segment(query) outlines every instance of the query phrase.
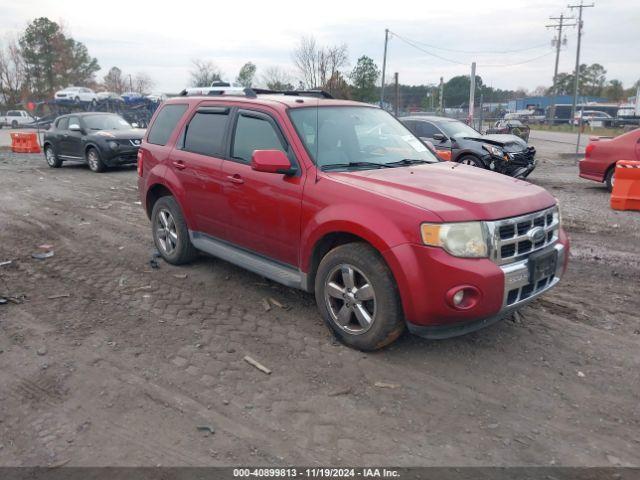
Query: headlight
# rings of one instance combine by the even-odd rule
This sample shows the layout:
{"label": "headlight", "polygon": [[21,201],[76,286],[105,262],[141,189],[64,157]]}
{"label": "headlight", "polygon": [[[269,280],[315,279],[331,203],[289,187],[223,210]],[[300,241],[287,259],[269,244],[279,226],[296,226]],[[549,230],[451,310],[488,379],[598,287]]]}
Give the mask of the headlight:
{"label": "headlight", "polygon": [[427,245],[442,248],[452,255],[459,257],[473,258],[488,257],[488,244],[486,231],[483,222],[464,222],[462,223],[438,224],[431,224],[425,223],[421,225],[421,234],[423,242]]}
{"label": "headlight", "polygon": [[499,148],[495,146],[488,144],[483,144],[483,148],[488,151],[491,155],[498,157],[503,157],[503,151]]}
{"label": "headlight", "polygon": [[118,143],[114,141],[109,141],[108,144],[111,149],[116,150],[118,147]]}
{"label": "headlight", "polygon": [[562,217],[559,205],[556,205],[556,207],[553,213],[554,218],[554,222],[557,222],[559,227],[563,226],[562,225]]}

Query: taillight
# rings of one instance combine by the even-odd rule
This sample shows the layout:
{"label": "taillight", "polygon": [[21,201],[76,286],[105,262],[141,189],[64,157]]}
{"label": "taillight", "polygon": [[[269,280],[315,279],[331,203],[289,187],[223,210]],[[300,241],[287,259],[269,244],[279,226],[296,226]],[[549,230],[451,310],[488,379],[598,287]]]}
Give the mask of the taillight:
{"label": "taillight", "polygon": [[585,151],[585,158],[590,158],[592,153],[595,148],[595,144],[591,143],[589,143],[586,148]]}
{"label": "taillight", "polygon": [[139,149],[137,155],[137,172],[140,177],[142,177],[143,173],[143,154],[141,149]]}

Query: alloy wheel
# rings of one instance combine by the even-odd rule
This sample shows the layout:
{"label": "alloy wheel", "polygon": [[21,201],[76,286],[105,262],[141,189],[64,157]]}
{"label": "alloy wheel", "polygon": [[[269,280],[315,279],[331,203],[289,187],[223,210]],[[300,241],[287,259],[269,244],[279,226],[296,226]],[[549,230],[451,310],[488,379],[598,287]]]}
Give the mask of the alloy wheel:
{"label": "alloy wheel", "polygon": [[374,288],[362,271],[352,265],[342,264],[333,268],[327,277],[324,287],[324,295],[326,304],[332,320],[338,328],[350,334],[357,335],[367,332],[372,326],[375,320],[376,310],[376,298]]}
{"label": "alloy wheel", "polygon": [[156,218],[156,236],[160,247],[165,254],[170,255],[174,252],[177,246],[178,238],[176,225],[173,217],[170,211],[166,209],[160,209]]}
{"label": "alloy wheel", "polygon": [[89,150],[87,157],[89,166],[91,170],[96,171],[99,169],[99,160],[98,155],[96,151],[92,149]]}
{"label": "alloy wheel", "polygon": [[46,149],[45,147],[45,154],[46,160],[49,166],[54,166],[56,160],[55,155],[52,148],[51,147],[47,147]]}

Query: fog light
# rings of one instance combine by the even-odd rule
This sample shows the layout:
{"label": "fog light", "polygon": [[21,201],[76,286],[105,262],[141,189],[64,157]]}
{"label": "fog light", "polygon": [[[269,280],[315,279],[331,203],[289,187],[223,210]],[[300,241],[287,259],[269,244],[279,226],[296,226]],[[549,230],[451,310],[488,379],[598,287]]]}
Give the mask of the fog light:
{"label": "fog light", "polygon": [[457,310],[468,310],[476,306],[480,302],[481,294],[477,287],[466,285],[461,285],[450,289],[446,294],[446,300],[449,305]]}
{"label": "fog light", "polygon": [[460,306],[464,299],[464,290],[459,290],[459,291],[455,293],[452,299],[454,304],[456,307]]}

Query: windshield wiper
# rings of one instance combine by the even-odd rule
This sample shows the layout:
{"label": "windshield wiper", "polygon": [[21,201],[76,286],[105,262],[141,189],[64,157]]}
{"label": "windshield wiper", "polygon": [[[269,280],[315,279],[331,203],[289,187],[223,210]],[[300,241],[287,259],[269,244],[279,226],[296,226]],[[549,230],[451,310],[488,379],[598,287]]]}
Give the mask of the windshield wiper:
{"label": "windshield wiper", "polygon": [[323,170],[338,168],[343,168],[366,167],[389,168],[387,164],[382,164],[373,162],[369,162],[357,161],[358,162],[338,163],[322,165],[321,168]]}
{"label": "windshield wiper", "polygon": [[395,162],[391,162],[386,164],[388,166],[404,166],[420,164],[424,164],[433,163],[425,160],[415,159],[403,159]]}

